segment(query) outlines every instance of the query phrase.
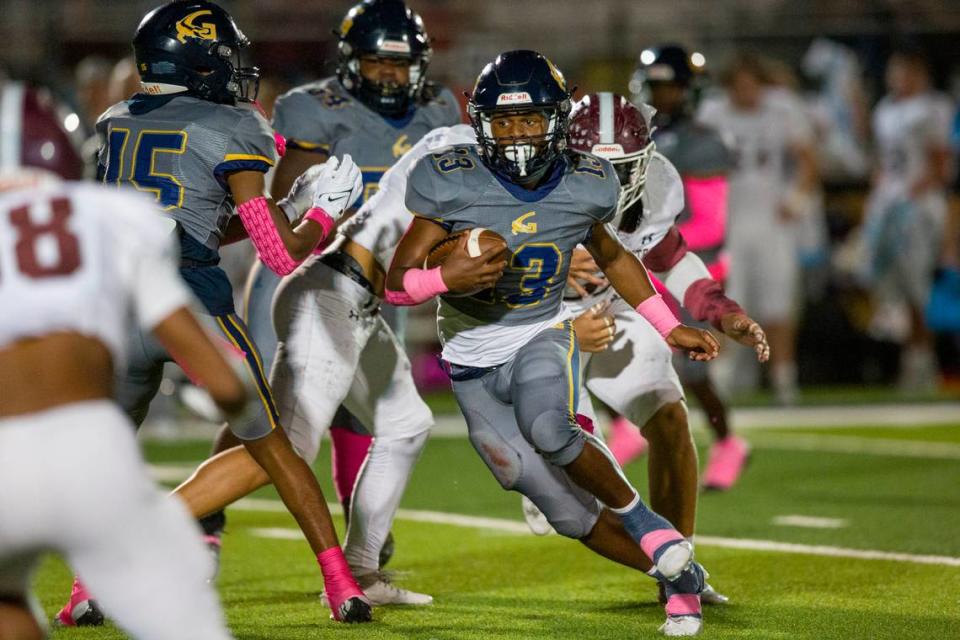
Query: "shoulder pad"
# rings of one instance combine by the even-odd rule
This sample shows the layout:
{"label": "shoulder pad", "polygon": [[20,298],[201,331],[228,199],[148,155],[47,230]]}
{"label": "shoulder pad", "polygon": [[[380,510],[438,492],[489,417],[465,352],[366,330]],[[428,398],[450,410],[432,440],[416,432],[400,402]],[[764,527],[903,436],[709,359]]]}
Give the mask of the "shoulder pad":
{"label": "shoulder pad", "polygon": [[576,202],[582,203],[582,212],[601,222],[610,222],[615,215],[620,191],[619,180],[611,163],[605,159],[580,151],[568,150],[567,155],[569,166],[566,176],[566,186]]}
{"label": "shoulder pad", "polygon": [[462,117],[460,105],[452,91],[441,85],[430,83],[428,87],[424,90],[421,108],[428,108],[438,112],[437,120],[437,124],[451,126],[462,122]]}
{"label": "shoulder pad", "polygon": [[342,90],[334,77],[293,88],[278,99],[274,108],[273,126],[293,147],[311,151],[326,148],[334,138],[338,127],[351,125],[351,116],[355,117],[347,107],[352,104],[352,98]]}
{"label": "shoulder pad", "polygon": [[406,201],[407,208],[415,215],[439,221],[473,203],[479,198],[492,176],[478,157],[475,145],[458,144],[441,148],[426,155],[417,161],[408,178]]}

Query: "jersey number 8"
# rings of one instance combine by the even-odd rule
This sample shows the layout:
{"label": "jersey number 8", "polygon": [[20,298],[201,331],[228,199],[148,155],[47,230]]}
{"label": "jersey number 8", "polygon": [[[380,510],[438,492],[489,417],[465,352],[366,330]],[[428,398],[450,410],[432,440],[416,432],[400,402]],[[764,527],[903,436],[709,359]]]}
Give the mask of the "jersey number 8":
{"label": "jersey number 8", "polygon": [[79,239],[69,228],[68,224],[72,210],[70,201],[65,198],[55,198],[49,202],[50,214],[48,221],[36,223],[30,206],[20,207],[9,212],[9,225],[16,230],[17,240],[14,246],[17,271],[33,279],[38,279],[68,275],[74,272],[81,264]]}
{"label": "jersey number 8", "polygon": [[166,210],[182,206],[184,192],[182,184],[171,174],[157,171],[156,165],[158,154],[182,154],[186,151],[187,132],[178,131],[143,130],[139,132],[129,159],[129,165],[133,168],[124,176],[124,166],[128,161],[126,154],[130,129],[116,128],[109,133],[109,153],[104,182],[118,184],[121,180],[129,182],[140,191],[154,193],[159,204]]}

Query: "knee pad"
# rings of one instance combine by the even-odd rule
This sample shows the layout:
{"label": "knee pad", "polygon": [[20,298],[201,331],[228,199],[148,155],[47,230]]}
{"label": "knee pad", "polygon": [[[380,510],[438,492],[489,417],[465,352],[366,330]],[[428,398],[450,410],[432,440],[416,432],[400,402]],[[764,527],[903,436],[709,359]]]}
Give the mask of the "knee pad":
{"label": "knee pad", "polygon": [[521,422],[521,430],[524,436],[550,463],[561,467],[570,463],[579,456],[583,448],[585,440],[583,432],[578,425],[571,425],[569,415],[563,412],[553,410],[549,410],[537,415],[527,427]]}

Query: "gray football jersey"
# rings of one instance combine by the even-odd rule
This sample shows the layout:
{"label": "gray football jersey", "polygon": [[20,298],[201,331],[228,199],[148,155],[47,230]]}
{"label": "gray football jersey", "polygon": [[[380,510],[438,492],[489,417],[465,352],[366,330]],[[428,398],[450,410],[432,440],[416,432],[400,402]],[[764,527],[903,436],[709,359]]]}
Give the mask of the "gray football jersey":
{"label": "gray football jersey", "polygon": [[350,95],[335,76],[295,88],[279,98],[274,108],[274,128],[285,137],[290,148],[315,151],[321,150],[338,157],[348,153],[361,169],[365,186],[363,202],[372,197],[383,174],[405,153],[424,136],[435,128],[454,125],[461,122],[460,106],[451,92],[443,87],[434,98],[418,105],[407,118],[389,119],[377,113]]}
{"label": "gray football jersey", "polygon": [[564,155],[549,179],[536,191],[528,191],[497,176],[482,163],[476,145],[455,145],[420,159],[407,180],[406,206],[412,213],[443,225],[451,233],[470,228],[483,227],[497,232],[507,241],[510,254],[508,267],[495,287],[473,296],[444,296],[443,301],[462,313],[483,322],[519,325],[549,320],[558,314],[573,249],[588,240],[593,224],[610,222],[615,214],[620,185],[613,168],[607,161],[588,154],[571,152]]}
{"label": "gray football jersey", "polygon": [[155,194],[160,207],[181,225],[186,234],[213,251],[218,250],[224,227],[234,211],[226,181],[226,174],[240,170],[251,170],[265,173],[276,163],[276,148],[272,129],[266,119],[250,105],[227,106],[184,95],[173,97],[139,97],[113,105],[99,119],[96,126],[101,142],[98,158],[98,178],[108,184],[127,184],[141,191]]}

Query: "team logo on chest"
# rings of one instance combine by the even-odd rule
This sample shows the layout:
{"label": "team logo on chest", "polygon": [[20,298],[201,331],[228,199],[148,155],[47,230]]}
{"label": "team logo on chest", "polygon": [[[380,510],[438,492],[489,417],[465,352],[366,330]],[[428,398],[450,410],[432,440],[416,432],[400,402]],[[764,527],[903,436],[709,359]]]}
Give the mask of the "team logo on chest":
{"label": "team logo on chest", "polygon": [[212,23],[203,23],[196,25],[193,21],[204,15],[212,15],[211,10],[202,10],[189,14],[176,23],[177,39],[180,43],[185,43],[187,37],[197,38],[205,40],[217,40],[216,24]]}
{"label": "team logo on chest", "polygon": [[532,221],[528,222],[527,220],[535,216],[537,212],[531,211],[512,221],[511,226],[512,235],[525,234],[532,234],[537,232],[537,223]]}
{"label": "team logo on chest", "polygon": [[412,147],[408,140],[408,135],[403,133],[395,142],[392,147],[393,158],[399,158],[409,151]]}

